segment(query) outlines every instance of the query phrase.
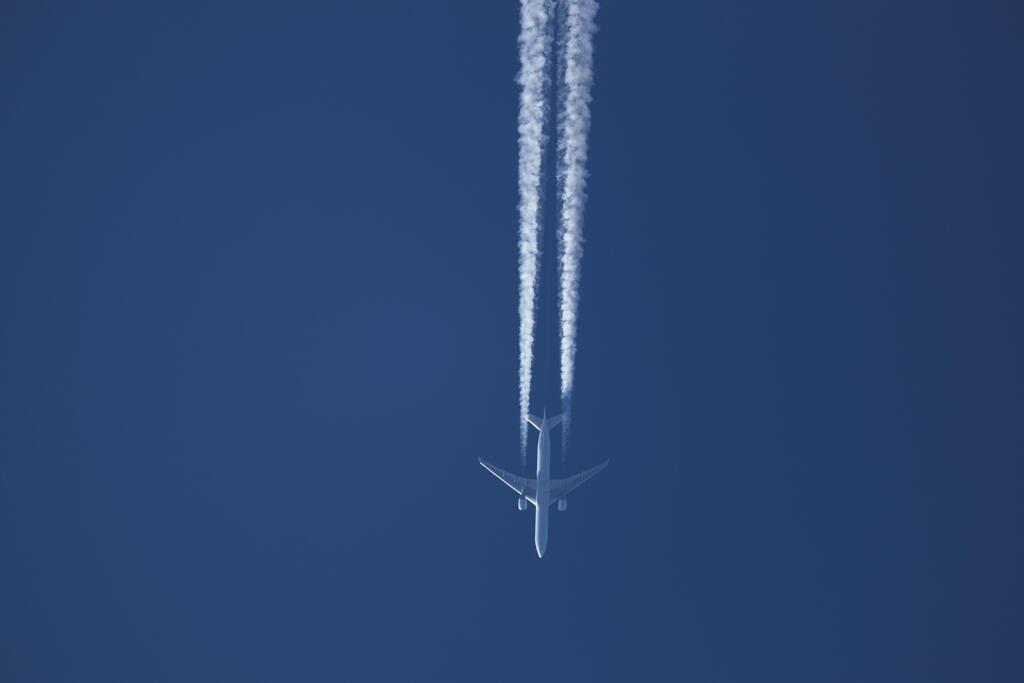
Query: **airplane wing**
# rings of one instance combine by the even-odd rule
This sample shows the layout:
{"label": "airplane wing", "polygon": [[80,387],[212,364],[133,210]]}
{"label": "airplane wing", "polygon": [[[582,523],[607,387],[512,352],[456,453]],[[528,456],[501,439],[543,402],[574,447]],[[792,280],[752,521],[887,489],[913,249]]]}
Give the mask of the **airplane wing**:
{"label": "airplane wing", "polygon": [[529,479],[508,472],[496,467],[485,461],[478,458],[481,465],[495,476],[501,480],[520,495],[525,497],[532,503],[536,504],[536,479]]}
{"label": "airplane wing", "polygon": [[553,502],[566,497],[569,493],[577,488],[583,483],[594,476],[608,465],[608,460],[597,466],[564,479],[551,480],[551,501]]}

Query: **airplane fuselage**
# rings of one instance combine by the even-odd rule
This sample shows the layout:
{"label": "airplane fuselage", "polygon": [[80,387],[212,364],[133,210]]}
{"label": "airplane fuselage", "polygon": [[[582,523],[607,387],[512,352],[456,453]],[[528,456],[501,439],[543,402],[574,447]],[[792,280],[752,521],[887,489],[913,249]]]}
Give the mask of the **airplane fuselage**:
{"label": "airplane fuselage", "polygon": [[545,415],[540,425],[537,452],[537,484],[535,512],[535,546],[539,557],[543,557],[547,546],[550,497],[550,429]]}

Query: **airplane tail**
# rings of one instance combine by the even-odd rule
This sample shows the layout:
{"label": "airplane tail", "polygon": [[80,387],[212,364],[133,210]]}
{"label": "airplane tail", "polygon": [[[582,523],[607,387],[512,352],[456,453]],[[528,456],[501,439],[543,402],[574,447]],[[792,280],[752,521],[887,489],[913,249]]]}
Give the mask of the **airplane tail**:
{"label": "airplane tail", "polygon": [[[563,422],[563,414],[559,414],[551,417],[546,417],[549,428],[554,428]],[[528,415],[528,423],[540,432],[541,424],[543,419],[534,415]]]}

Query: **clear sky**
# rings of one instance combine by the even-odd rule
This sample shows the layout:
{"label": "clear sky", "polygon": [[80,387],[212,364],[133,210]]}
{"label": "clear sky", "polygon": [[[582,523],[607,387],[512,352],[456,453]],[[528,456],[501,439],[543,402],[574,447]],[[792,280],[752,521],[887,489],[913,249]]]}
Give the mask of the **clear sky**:
{"label": "clear sky", "polygon": [[[532,516],[516,511],[515,495],[477,465],[477,457],[518,469],[516,212],[517,2],[469,0],[461,2],[187,3],[4,3],[0,27],[0,679],[13,682],[262,681],[1013,681],[1023,680],[1024,373],[1021,304],[1024,13],[1017,2],[610,1],[599,10],[572,447],[555,477],[612,459],[551,521],[549,552],[539,561],[532,548]],[[557,401],[552,260],[543,275],[534,410]]]}

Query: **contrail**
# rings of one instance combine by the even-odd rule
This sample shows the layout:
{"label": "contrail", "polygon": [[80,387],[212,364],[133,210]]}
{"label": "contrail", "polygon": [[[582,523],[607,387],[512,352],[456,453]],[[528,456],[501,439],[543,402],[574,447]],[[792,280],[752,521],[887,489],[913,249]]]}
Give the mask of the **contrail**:
{"label": "contrail", "polygon": [[553,0],[521,0],[521,29],[519,41],[520,70],[516,79],[521,88],[518,120],[519,150],[518,172],[519,200],[519,310],[520,318],[519,341],[519,389],[521,456],[524,468],[531,383],[541,228],[542,165],[546,140],[545,125],[547,106],[546,98],[552,37]]}
{"label": "contrail", "polygon": [[587,139],[590,123],[591,86],[593,79],[593,35],[596,29],[594,21],[598,6],[596,0],[565,0],[562,8],[558,130],[558,150],[559,154],[558,179],[560,206],[560,224],[558,232],[559,254],[559,285],[561,394],[563,406],[563,445],[567,444],[573,391],[580,270],[583,243],[582,228],[586,183]]}

